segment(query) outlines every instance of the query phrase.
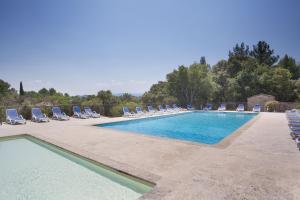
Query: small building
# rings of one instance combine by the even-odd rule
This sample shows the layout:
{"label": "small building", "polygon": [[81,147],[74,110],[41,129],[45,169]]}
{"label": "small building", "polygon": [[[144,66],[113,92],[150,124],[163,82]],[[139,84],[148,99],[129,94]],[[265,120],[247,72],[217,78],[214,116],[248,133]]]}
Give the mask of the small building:
{"label": "small building", "polygon": [[264,111],[265,103],[269,101],[275,101],[275,97],[271,95],[265,94],[257,94],[259,95],[255,95],[247,98],[247,103],[248,109],[252,109],[256,104],[260,104],[261,106],[262,111]]}

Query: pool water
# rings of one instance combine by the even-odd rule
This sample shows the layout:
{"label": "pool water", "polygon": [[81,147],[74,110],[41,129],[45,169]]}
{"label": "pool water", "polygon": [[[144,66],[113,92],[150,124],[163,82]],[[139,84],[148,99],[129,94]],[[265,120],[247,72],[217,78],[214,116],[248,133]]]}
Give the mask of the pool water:
{"label": "pool water", "polygon": [[14,200],[18,199],[23,200],[57,200],[61,199],[66,200],[130,200],[138,199],[143,194],[151,189],[150,185],[138,181],[134,179],[111,170],[106,167],[97,165],[90,161],[79,157],[41,141],[28,137],[23,137],[6,140],[0,139],[0,200]]}
{"label": "pool water", "polygon": [[218,112],[199,112],[195,111],[197,112],[193,112],[175,115],[150,118],[133,120],[103,124],[99,124],[98,126],[103,127],[149,135],[157,136],[190,141],[208,144],[216,144],[236,130],[251,119],[257,114],[253,113],[240,113]]}

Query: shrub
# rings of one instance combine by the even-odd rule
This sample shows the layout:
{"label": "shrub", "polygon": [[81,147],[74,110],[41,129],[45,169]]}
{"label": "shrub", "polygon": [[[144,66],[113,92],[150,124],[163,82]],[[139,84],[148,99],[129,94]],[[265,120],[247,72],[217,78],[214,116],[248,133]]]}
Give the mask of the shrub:
{"label": "shrub", "polygon": [[265,110],[269,112],[275,112],[279,110],[279,102],[277,101],[269,101],[265,103]]}

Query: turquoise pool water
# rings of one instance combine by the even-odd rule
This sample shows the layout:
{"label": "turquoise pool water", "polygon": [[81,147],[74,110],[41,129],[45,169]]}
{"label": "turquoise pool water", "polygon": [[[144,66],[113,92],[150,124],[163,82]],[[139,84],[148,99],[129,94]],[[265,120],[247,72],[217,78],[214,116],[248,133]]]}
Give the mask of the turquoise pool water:
{"label": "turquoise pool water", "polygon": [[181,114],[170,116],[166,116],[151,118],[111,123],[97,125],[103,127],[116,129],[124,131],[128,131],[133,132],[144,134],[190,141],[208,144],[215,144],[219,142],[251,119],[257,114],[253,113],[238,113],[216,112],[193,112],[189,113]]}
{"label": "turquoise pool water", "polygon": [[123,175],[104,166],[100,166],[90,161],[67,152],[53,146],[30,137],[22,137],[15,139],[0,139],[0,199],[7,200],[75,200],[132,200],[137,199],[144,193],[150,190],[151,186],[138,181],[134,178],[130,178],[128,175]]}

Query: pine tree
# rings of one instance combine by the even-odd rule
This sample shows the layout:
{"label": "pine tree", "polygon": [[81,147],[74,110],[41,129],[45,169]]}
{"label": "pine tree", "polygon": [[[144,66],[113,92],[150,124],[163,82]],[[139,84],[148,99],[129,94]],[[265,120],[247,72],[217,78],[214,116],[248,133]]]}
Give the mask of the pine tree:
{"label": "pine tree", "polygon": [[25,92],[24,91],[22,81],[20,83],[20,88],[19,92],[20,96],[23,96]]}

